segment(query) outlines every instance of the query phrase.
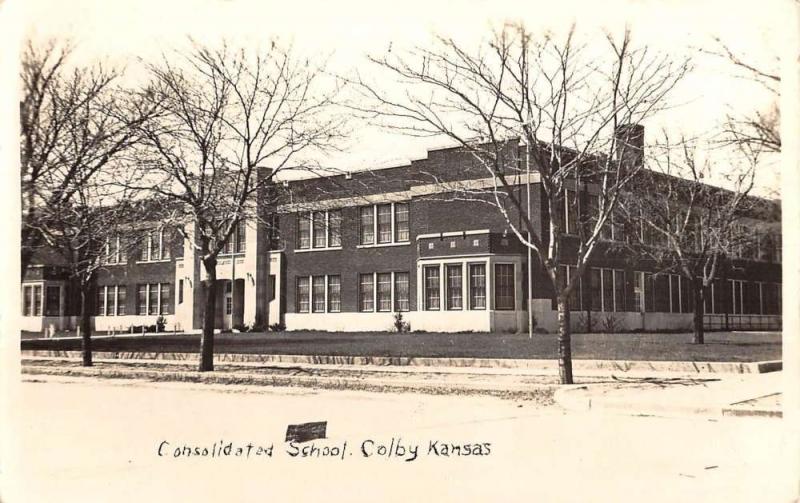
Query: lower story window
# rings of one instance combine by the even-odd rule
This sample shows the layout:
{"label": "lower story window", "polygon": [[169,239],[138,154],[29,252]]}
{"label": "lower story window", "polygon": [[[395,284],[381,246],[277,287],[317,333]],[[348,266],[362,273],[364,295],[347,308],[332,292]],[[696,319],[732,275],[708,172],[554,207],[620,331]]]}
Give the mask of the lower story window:
{"label": "lower story window", "polygon": [[366,274],[360,274],[359,279],[359,310],[363,312],[374,311],[374,276],[371,272]]}
{"label": "lower story window", "polygon": [[410,309],[409,304],[409,272],[397,272],[394,279],[395,299],[395,311],[407,311]]}
{"label": "lower story window", "polygon": [[469,278],[470,300],[470,309],[486,309],[486,268],[485,264],[469,264]]}
{"label": "lower story window", "polygon": [[148,314],[151,315],[166,315],[171,314],[169,301],[170,291],[170,283],[152,283],[150,284],[140,284],[137,288],[137,314],[142,315]]}
{"label": "lower story window", "polygon": [[61,286],[46,286],[45,303],[45,316],[60,316]]}
{"label": "lower story window", "polygon": [[439,273],[440,269],[438,265],[436,266],[426,266],[423,271],[424,273],[424,286],[425,308],[427,310],[440,310],[440,277]]}
{"label": "lower story window", "polygon": [[514,264],[495,264],[495,283],[495,310],[513,310],[515,307],[514,269]]}
{"label": "lower story window", "polygon": [[328,276],[327,294],[328,302],[328,312],[340,312],[341,308],[341,281],[340,276],[336,275],[337,276]]}
{"label": "lower story window", "polygon": [[314,276],[312,280],[312,312],[318,313],[325,312],[325,276]]}
{"label": "lower story window", "polygon": [[392,286],[391,273],[377,273],[377,296],[378,310],[383,312],[390,311],[392,306],[391,299]]}
{"label": "lower story window", "polygon": [[448,264],[446,267],[447,307],[448,310],[458,310],[462,309],[462,267],[460,264],[456,265]]}
{"label": "lower story window", "polygon": [[301,313],[308,313],[310,301],[309,300],[309,277],[297,277],[297,311]]}

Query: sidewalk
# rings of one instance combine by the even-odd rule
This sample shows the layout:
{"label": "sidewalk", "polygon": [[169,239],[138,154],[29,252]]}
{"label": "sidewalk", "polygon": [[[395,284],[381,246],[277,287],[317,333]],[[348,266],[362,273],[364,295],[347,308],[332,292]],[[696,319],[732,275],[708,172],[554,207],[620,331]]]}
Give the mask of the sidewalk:
{"label": "sidewalk", "polygon": [[554,400],[565,409],[575,411],[664,416],[677,416],[696,415],[714,418],[725,416],[749,416],[782,417],[781,406],[782,372],[773,372],[761,374],[745,374],[725,377],[719,380],[699,382],[695,381],[660,383],[656,380],[642,383],[622,382],[583,386],[579,385],[558,389],[554,395]]}

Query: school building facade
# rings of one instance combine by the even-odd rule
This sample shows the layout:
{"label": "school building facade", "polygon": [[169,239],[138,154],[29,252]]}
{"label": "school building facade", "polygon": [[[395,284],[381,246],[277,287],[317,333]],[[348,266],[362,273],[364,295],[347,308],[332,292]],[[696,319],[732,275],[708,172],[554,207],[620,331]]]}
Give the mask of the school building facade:
{"label": "school building facade", "polygon": [[[273,222],[279,238],[262,223],[246,222],[239,228],[219,259],[216,324],[221,330],[278,324],[290,330],[363,331],[392,331],[398,312],[411,330],[454,332],[519,332],[527,330],[529,308],[537,328],[555,332],[557,320],[552,288],[534,254],[532,262],[500,211],[485,202],[496,183],[470,152],[452,148],[429,151],[427,157],[398,167],[286,182],[282,186],[292,197],[269,211],[279,216]],[[202,266],[194,251],[172,233],[153,224],[139,248],[125,253],[119,242],[109,243],[109,259],[97,275],[97,287],[93,298],[94,326],[97,331],[134,332],[160,322],[166,331],[197,332],[202,324]],[[571,297],[572,322],[574,330],[676,330],[691,328],[694,294],[683,276],[661,273],[643,259],[601,244]],[[708,328],[781,328],[781,253],[779,236],[771,236],[753,249],[725,260],[718,278],[706,293],[706,319]],[[77,325],[76,291],[59,264],[52,261],[32,267],[22,285],[23,330],[74,330]],[[538,177],[518,169],[507,178],[540,235],[547,235],[548,217]],[[568,234],[577,224],[574,206],[567,197],[564,210]],[[566,274],[576,273],[569,260],[575,244],[568,235],[564,240]],[[613,226],[603,237],[610,243],[620,238]],[[519,222],[522,216],[510,209],[507,217]],[[532,295],[528,303],[529,277]]]}

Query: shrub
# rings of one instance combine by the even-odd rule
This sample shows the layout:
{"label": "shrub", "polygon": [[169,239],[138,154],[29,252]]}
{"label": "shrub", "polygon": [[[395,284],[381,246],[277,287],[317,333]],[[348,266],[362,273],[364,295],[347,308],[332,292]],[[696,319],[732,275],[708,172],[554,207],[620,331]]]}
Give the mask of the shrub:
{"label": "shrub", "polygon": [[155,331],[161,333],[159,332],[164,332],[166,325],[166,318],[163,316],[159,316],[156,320]]}
{"label": "shrub", "polygon": [[284,323],[280,322],[269,325],[269,329],[272,331],[277,332],[282,332],[286,330],[286,327]]}
{"label": "shrub", "polygon": [[239,332],[247,332],[250,330],[250,326],[248,324],[240,323],[235,325],[231,328]]}
{"label": "shrub", "polygon": [[410,332],[411,328],[409,322],[405,321],[403,317],[402,312],[396,312],[393,317],[394,318],[393,327],[394,331],[398,333],[405,333]]}

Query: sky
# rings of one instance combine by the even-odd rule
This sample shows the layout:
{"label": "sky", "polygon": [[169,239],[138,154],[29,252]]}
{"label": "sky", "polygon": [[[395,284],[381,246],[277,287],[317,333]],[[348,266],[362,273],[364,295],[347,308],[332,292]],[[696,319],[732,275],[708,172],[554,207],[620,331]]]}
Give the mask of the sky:
{"label": "sky", "polygon": [[[99,0],[27,0],[18,4],[24,34],[38,38],[70,38],[77,43],[79,58],[103,58],[114,63],[127,63],[130,74],[136,74],[138,59],[153,60],[172,48],[186,46],[188,38],[213,46],[223,39],[246,47],[265,43],[275,37],[306,55],[328,59],[328,71],[346,75],[357,70],[369,75],[366,54],[381,55],[391,47],[394,52],[415,45],[426,46],[435,34],[450,36],[474,48],[503,22],[522,21],[533,34],[548,30],[558,34],[575,22],[580,36],[589,41],[603,36],[604,30],[619,34],[626,24],[631,28],[635,42],[679,56],[692,51],[696,67],[671,97],[682,106],[645,124],[650,138],[663,127],[692,134],[710,129],[729,111],[747,111],[765,108],[771,99],[755,85],[734,75],[734,69],[723,60],[697,53],[696,48],[713,48],[713,37],[719,37],[747,60],[766,68],[773,66],[783,40],[781,1],[746,2],[687,0],[526,1],[504,0],[405,0],[401,2],[334,1],[168,0],[109,1]],[[341,152],[328,156],[322,164],[340,169],[364,169],[402,164],[426,156],[426,150],[449,145],[441,139],[406,137],[354,121],[352,135]],[[766,167],[760,185],[777,187],[774,165]]]}

